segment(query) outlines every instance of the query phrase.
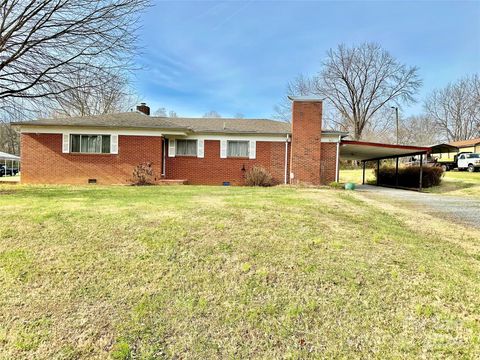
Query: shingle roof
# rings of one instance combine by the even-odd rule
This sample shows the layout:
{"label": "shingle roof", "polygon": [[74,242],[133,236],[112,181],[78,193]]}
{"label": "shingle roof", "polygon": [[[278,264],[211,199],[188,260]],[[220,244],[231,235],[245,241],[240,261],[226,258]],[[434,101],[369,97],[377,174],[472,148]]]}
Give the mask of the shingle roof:
{"label": "shingle roof", "polygon": [[179,126],[169,121],[165,118],[151,117],[138,112],[124,112],[126,113],[107,114],[91,116],[57,118],[41,119],[37,120],[11,123],[14,125],[24,125],[47,126],[81,126],[130,128],[151,128],[174,129],[180,128]]}
{"label": "shingle roof", "polygon": [[167,129],[183,130],[196,132],[245,133],[272,134],[286,134],[290,132],[291,128],[290,124],[283,122],[265,119],[242,119],[220,118],[172,118],[148,116],[138,112],[127,112],[123,113],[90,116],[76,117],[54,118],[12,123],[12,125],[58,126],[76,126],[132,128]]}
{"label": "shingle roof", "polygon": [[452,142],[449,144],[458,147],[463,147],[474,146],[478,144],[480,144],[480,138],[473,138],[475,139],[471,139],[465,140]]}
{"label": "shingle roof", "polygon": [[288,123],[266,119],[245,119],[223,118],[169,118],[170,121],[181,126],[186,127],[195,132],[233,133],[248,133],[271,134],[286,134],[291,132],[291,125]]}
{"label": "shingle roof", "polygon": [[[135,128],[176,130],[180,130],[188,132],[211,133],[233,133],[256,134],[287,134],[291,133],[291,124],[283,122],[267,119],[248,119],[226,118],[184,118],[182,117],[172,118],[149,116],[143,114],[139,112],[127,112],[123,113],[89,116],[42,119],[37,120],[11,123],[14,125],[49,126],[101,127],[118,128]],[[323,133],[327,133],[338,134],[344,136],[346,133],[330,130],[324,130]]]}

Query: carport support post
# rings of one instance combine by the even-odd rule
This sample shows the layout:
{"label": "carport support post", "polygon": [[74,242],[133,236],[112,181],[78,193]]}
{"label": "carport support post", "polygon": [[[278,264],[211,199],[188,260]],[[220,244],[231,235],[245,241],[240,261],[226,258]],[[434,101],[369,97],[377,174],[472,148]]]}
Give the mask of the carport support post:
{"label": "carport support post", "polygon": [[364,186],[365,182],[365,176],[366,166],[366,162],[364,161],[362,161],[363,168],[363,172],[362,183]]}
{"label": "carport support post", "polygon": [[421,154],[420,157],[420,176],[419,183],[419,191],[422,191],[423,181],[423,154]]}
{"label": "carport support post", "polygon": [[396,164],[395,177],[395,186],[398,187],[398,175],[399,163],[399,159],[397,156],[396,160]]}

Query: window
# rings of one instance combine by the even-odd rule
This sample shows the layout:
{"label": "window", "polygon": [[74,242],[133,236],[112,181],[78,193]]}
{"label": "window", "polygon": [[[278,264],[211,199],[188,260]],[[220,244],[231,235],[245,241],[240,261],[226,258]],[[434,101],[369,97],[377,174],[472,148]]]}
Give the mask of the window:
{"label": "window", "polygon": [[197,154],[197,140],[193,140],[177,139],[176,142],[176,155],[179,156],[196,156]]}
{"label": "window", "polygon": [[227,144],[227,156],[230,157],[248,157],[249,155],[249,141],[228,141]]}
{"label": "window", "polygon": [[467,158],[480,158],[480,154],[471,154],[467,156],[469,157]]}
{"label": "window", "polygon": [[110,135],[71,135],[70,144],[70,149],[72,153],[95,153],[99,154],[104,153],[110,153]]}

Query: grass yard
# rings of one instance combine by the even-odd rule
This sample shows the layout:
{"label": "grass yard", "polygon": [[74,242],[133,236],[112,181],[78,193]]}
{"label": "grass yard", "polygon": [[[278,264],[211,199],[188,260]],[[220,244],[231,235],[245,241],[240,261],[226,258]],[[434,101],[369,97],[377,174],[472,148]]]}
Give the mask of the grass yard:
{"label": "grass yard", "polygon": [[444,193],[447,194],[465,196],[471,196],[480,197],[480,172],[470,173],[466,171],[450,171],[445,173],[442,183],[439,187],[435,188],[429,189],[430,192]]}
{"label": "grass yard", "polygon": [[[424,189],[429,192],[460,196],[469,196],[480,197],[480,172],[471,173],[464,171],[451,171],[445,172],[440,186],[428,189]],[[348,169],[349,170],[340,170],[340,182],[353,182],[357,184],[362,184],[362,169],[356,169],[352,170]],[[373,173],[373,169],[366,169],[366,181],[374,181],[375,177]]]}
{"label": "grass yard", "polygon": [[[362,184],[363,170],[361,169],[340,169],[339,175],[339,179],[341,183],[352,182],[358,184]],[[366,183],[369,181],[374,181],[375,179],[374,172],[373,174],[373,169],[366,169]]]}
{"label": "grass yard", "polygon": [[272,358],[480,358],[480,235],[473,230],[415,213],[398,213],[357,193],[328,189],[212,187],[184,186],[159,187],[84,187],[1,185],[0,193],[0,359],[75,359],[82,358],[147,359],[170,358],[185,359]]}

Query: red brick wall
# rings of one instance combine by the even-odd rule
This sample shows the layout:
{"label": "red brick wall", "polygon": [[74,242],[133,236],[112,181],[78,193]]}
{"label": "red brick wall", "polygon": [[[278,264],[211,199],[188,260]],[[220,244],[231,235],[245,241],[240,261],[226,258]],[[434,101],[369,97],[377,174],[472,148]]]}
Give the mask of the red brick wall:
{"label": "red brick wall", "polygon": [[220,140],[206,140],[204,144],[204,158],[179,156],[173,157],[166,157],[166,178],[171,179],[188,180],[188,184],[199,184],[220,185],[227,180],[233,185],[242,185],[244,182],[244,176],[243,167],[248,170],[255,165],[259,165],[265,167],[272,175],[278,183],[284,183],[285,157],[285,142],[268,142],[256,141],[256,159],[241,158],[241,159],[232,158],[220,159]]}
{"label": "red brick wall", "polygon": [[[40,134],[26,133],[21,136],[22,183],[86,184],[89,179],[97,179],[97,184],[128,184],[132,177],[133,168],[141,162],[153,162],[156,179],[160,179],[162,155],[162,137],[130,136],[119,136],[119,154],[62,154],[62,134]],[[220,185],[227,180],[233,185],[242,185],[244,173],[241,168],[249,169],[254,165],[261,165],[270,172],[278,183],[284,183],[285,157],[285,142],[267,142],[257,141],[256,159],[220,158],[220,140],[205,140],[205,158],[189,157],[166,157],[166,179],[185,179],[191,184],[205,184]],[[336,158],[336,143],[319,143],[311,139],[303,142],[304,146],[312,145],[316,153],[311,155],[316,159],[321,154],[316,163],[307,157],[313,150],[304,147],[303,156],[297,156],[297,172],[312,184],[327,184],[335,180]],[[294,159],[289,147],[288,159]],[[321,148],[316,150],[318,144]]]}
{"label": "red brick wall", "polygon": [[297,184],[301,183],[317,185],[321,185],[321,158],[322,160],[321,145],[322,113],[322,101],[293,101],[292,108],[292,140],[291,163],[291,171],[293,175],[292,183]]}
{"label": "red brick wall", "polygon": [[322,156],[321,163],[321,184],[328,184],[336,180],[336,163],[337,147],[337,143],[321,143],[321,152]]}
{"label": "red brick wall", "polygon": [[140,163],[149,161],[153,163],[156,178],[160,178],[162,153],[162,137],[130,136],[119,136],[119,154],[62,154],[62,134],[40,134],[26,133],[21,135],[21,183],[87,184],[88,179],[97,179],[97,184],[128,184],[132,176],[133,168]]}

